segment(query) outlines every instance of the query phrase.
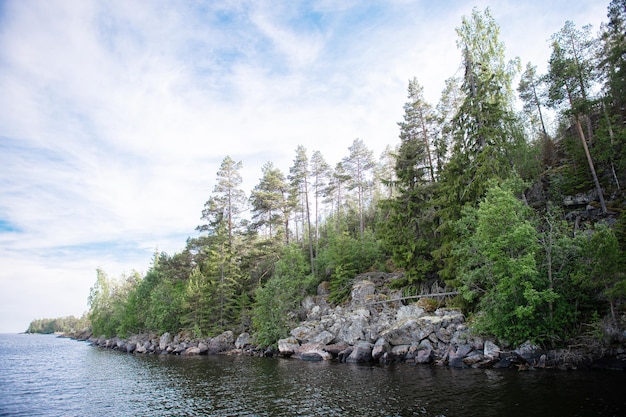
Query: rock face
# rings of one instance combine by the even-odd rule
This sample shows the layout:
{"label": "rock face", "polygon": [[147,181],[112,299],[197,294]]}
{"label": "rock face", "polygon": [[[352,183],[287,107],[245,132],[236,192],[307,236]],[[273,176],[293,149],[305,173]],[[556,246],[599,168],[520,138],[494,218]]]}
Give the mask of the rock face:
{"label": "rock face", "polygon": [[[484,342],[470,334],[463,315],[459,310],[439,308],[433,311],[429,307],[439,302],[415,302],[402,306],[399,293],[384,292],[388,286],[382,284],[394,276],[381,273],[362,274],[353,286],[349,302],[345,305],[332,307],[327,303],[325,294],[307,298],[302,304],[307,318],[291,331],[291,337],[278,342],[279,354],[309,360],[321,360],[320,351],[326,352],[340,361],[348,363],[380,362],[385,363],[401,361],[424,364],[429,363],[447,364],[454,367],[474,367],[489,366],[500,360],[501,349],[492,342]],[[529,359],[534,358],[532,354],[526,354]]]}

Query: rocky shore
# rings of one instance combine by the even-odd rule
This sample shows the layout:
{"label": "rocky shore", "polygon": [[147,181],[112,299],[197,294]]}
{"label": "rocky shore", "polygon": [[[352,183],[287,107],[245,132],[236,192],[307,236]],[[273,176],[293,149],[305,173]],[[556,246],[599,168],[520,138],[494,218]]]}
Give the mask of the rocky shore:
{"label": "rocky shore", "polygon": [[234,334],[231,330],[212,338],[196,339],[185,333],[157,335],[153,334],[135,335],[126,339],[116,338],[94,337],[87,333],[71,336],[84,340],[88,340],[95,346],[137,354],[203,355],[210,354],[236,354],[289,357],[307,361],[333,360],[344,363],[391,363],[428,364],[464,368],[516,368],[521,370],[541,368],[549,368],[562,370],[596,368],[626,370],[626,332],[622,333],[619,346],[613,348],[580,346],[563,349],[546,351],[528,342],[516,347],[512,347],[472,334],[460,310],[437,307],[439,295],[446,292],[439,288],[430,288],[431,297],[408,300],[384,285],[392,276],[381,273],[371,273],[360,276],[353,286],[349,302],[340,306],[331,306],[327,301],[326,287],[322,284],[318,289],[318,294],[304,299],[301,315],[304,319],[291,333],[290,337],[279,340],[277,350],[258,349],[249,333]]}

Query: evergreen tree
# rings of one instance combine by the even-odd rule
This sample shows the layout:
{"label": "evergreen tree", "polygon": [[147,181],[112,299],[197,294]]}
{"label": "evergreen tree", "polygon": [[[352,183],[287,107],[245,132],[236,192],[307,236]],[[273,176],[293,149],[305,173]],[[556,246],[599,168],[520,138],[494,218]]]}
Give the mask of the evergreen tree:
{"label": "evergreen tree", "polygon": [[518,87],[519,95],[523,103],[523,109],[530,117],[531,122],[535,125],[535,120],[539,120],[541,136],[544,140],[548,140],[548,134],[546,128],[542,108],[545,106],[542,99],[543,95],[541,89],[543,85],[542,77],[537,76],[536,67],[529,62],[521,77]]}
{"label": "evergreen tree", "polygon": [[324,158],[320,151],[315,151],[312,156],[310,163],[313,193],[315,201],[314,206],[315,232],[314,236],[315,240],[315,253],[319,252],[319,224],[321,220],[320,215],[321,217],[320,199],[323,199],[331,174],[331,168]]}
{"label": "evergreen tree", "polygon": [[247,200],[244,192],[240,188],[242,181],[240,171],[242,166],[241,162],[236,163],[228,155],[223,161],[217,175],[217,183],[211,196],[205,205],[201,218],[208,223],[198,226],[197,230],[209,232],[210,239],[205,250],[207,259],[204,273],[211,279],[216,280],[215,301],[218,306],[218,311],[215,329],[226,329],[232,322],[237,314],[233,306],[235,298],[242,286],[243,275],[240,269],[241,248],[238,247],[242,228],[240,215],[246,207]]}
{"label": "evergreen tree", "polygon": [[364,228],[364,206],[365,194],[371,183],[370,177],[370,173],[375,166],[372,151],[367,148],[362,140],[357,138],[353,142],[349,149],[349,156],[342,159],[344,169],[349,176],[349,189],[357,191],[357,198],[359,221],[359,235],[363,238]]}
{"label": "evergreen tree", "polygon": [[457,45],[462,52],[465,73],[462,87],[463,101],[454,119],[453,144],[451,156],[442,173],[437,193],[439,232],[442,236],[442,244],[434,253],[444,268],[439,272],[442,278],[450,280],[454,278],[454,259],[449,257],[451,244],[456,238],[451,225],[460,218],[462,206],[476,204],[483,196],[492,180],[507,178],[513,170],[511,152],[524,138],[520,135],[519,126],[512,110],[513,96],[511,81],[518,65],[517,61],[505,62],[503,43],[499,40],[499,28],[487,8],[483,14],[474,8],[471,17],[464,17],[461,27],[457,29],[458,38]]}
{"label": "evergreen tree", "polygon": [[[265,227],[268,232],[270,241],[278,232],[286,236],[284,238],[287,242],[288,226],[288,219],[290,210],[288,202],[288,186],[284,174],[278,169],[274,167],[273,163],[269,162],[262,167],[263,175],[259,183],[254,189],[251,194],[251,203],[254,223],[255,227]],[[280,229],[282,225],[283,230]]]}
{"label": "evergreen tree", "polygon": [[309,162],[306,149],[300,144],[296,150],[296,157],[294,161],[294,165],[290,168],[290,173],[289,177],[295,195],[300,202],[301,212],[303,215],[303,238],[306,234],[308,238],[309,256],[313,274],[314,263],[313,242],[309,198],[310,179]]}
{"label": "evergreen tree", "polygon": [[432,107],[423,99],[423,90],[415,78],[409,82],[408,93],[408,101],[404,106],[404,121],[399,123],[400,129],[400,142],[395,158],[395,176],[394,187],[398,193],[397,197],[384,202],[382,207],[388,213],[378,232],[397,267],[404,269],[408,283],[424,280],[433,270],[433,266],[431,253],[435,240],[432,210],[432,191],[435,178],[430,149],[433,115]]}
{"label": "evergreen tree", "polygon": [[[552,54],[549,64],[549,96],[552,107],[556,107],[568,102],[567,114],[571,115],[573,125],[582,144],[587,161],[603,213],[608,212],[593,159],[589,149],[588,142],[593,136],[593,128],[589,114],[591,103],[589,96],[589,90],[595,79],[595,72],[591,58],[593,54],[594,42],[590,35],[590,26],[585,26],[579,31],[571,21],[567,21],[564,27],[557,33],[553,35]],[[587,135],[583,129],[583,119],[587,127]]]}

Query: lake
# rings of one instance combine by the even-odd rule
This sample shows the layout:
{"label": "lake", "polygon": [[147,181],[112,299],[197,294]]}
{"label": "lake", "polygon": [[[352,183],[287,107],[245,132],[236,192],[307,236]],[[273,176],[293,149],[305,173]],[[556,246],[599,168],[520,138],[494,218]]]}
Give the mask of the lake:
{"label": "lake", "polygon": [[48,335],[0,334],[0,416],[338,416],[626,416],[626,373],[617,371],[558,371],[548,370],[526,371],[491,369],[456,369],[426,365],[395,364],[391,365],[354,365],[331,362],[306,362],[297,360],[240,356],[205,356],[185,357],[165,355],[134,355],[93,347],[86,343]]}

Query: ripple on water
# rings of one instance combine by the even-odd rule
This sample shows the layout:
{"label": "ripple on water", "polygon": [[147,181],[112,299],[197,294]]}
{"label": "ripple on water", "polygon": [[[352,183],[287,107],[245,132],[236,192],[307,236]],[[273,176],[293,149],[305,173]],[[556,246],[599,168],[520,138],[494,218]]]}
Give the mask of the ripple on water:
{"label": "ripple on water", "polygon": [[278,359],[220,356],[198,357],[176,357],[164,355],[132,355],[92,347],[84,343],[48,336],[26,335],[0,335],[0,416],[84,416],[88,415],[219,416],[279,417],[284,416],[462,416],[466,415],[497,416],[555,416],[626,415],[626,407],[622,396],[623,374],[607,373],[510,372],[498,370],[460,370],[441,367],[401,365],[395,366],[366,366]]}

